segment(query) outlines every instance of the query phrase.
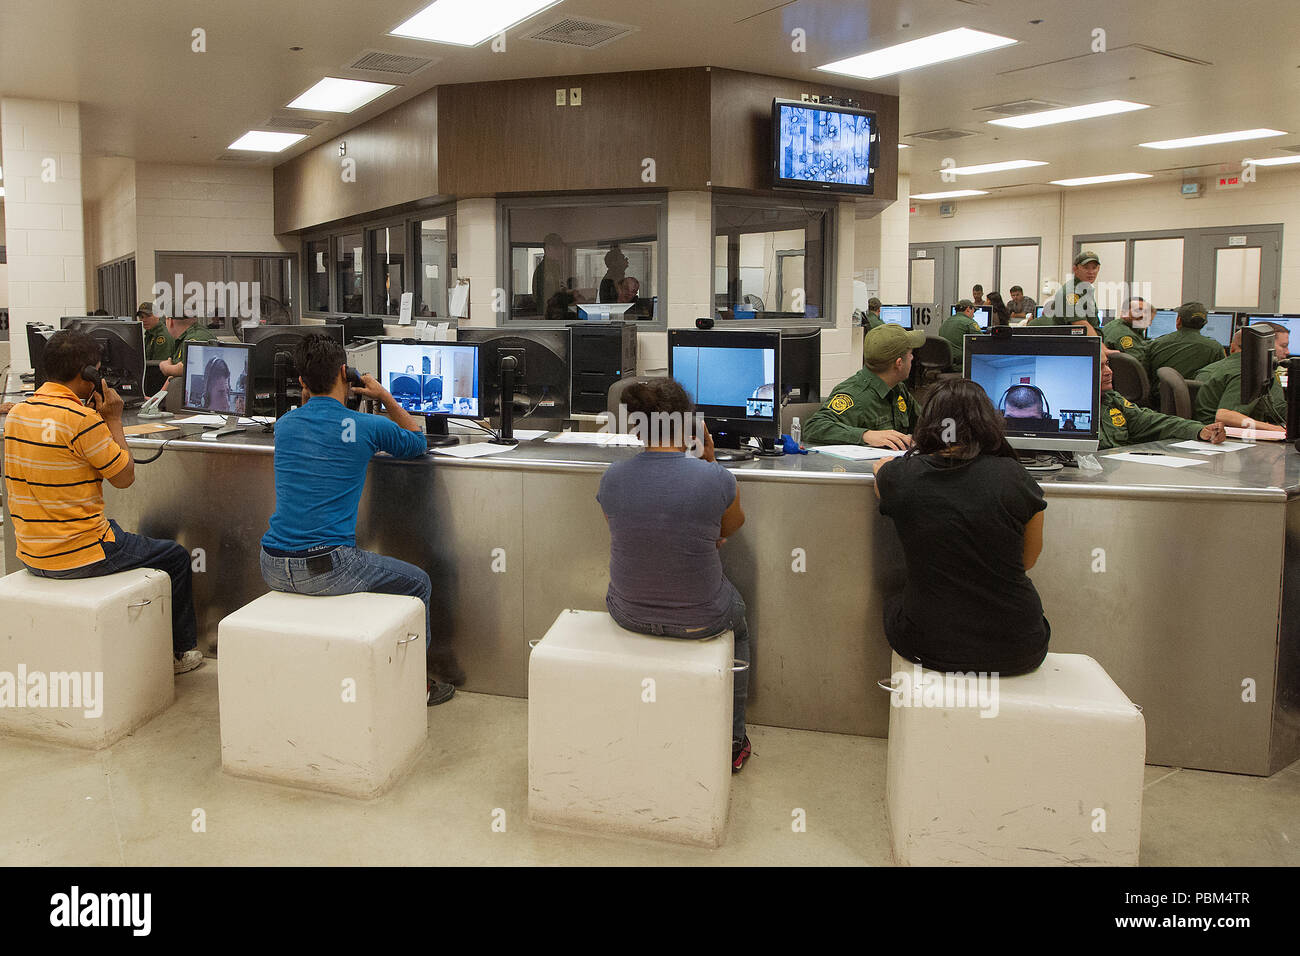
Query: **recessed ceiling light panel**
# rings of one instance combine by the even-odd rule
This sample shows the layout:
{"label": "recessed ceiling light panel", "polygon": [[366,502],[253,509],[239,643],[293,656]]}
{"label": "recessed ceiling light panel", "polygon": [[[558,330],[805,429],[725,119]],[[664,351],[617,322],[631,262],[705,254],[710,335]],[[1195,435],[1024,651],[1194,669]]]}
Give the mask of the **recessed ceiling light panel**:
{"label": "recessed ceiling light panel", "polygon": [[436,0],[390,32],[393,35],[441,43],[472,47],[557,4],[561,0]]}
{"label": "recessed ceiling light panel", "polygon": [[1047,165],[1045,161],[1019,160],[1006,161],[962,167],[949,168],[943,171],[958,175],[971,175],[991,173]]}
{"label": "recessed ceiling light panel", "polygon": [[1015,44],[1015,39],[966,28],[959,28],[837,61],[818,67],[822,71],[868,79],[872,79],[943,62],[972,56],[984,52]]}
{"label": "recessed ceiling light panel", "polygon": [[1288,135],[1284,132],[1272,129],[1261,128],[1255,129],[1191,137],[1161,141],[1148,142],[1139,144],[1143,147],[1157,149],[1170,149],[1185,148]]}
{"label": "recessed ceiling light panel", "polygon": [[1084,105],[1025,114],[987,121],[991,124],[1019,129],[1027,129],[1147,109],[1150,105],[1120,100],[1111,100]]}
{"label": "recessed ceiling light panel", "polygon": [[275,132],[256,130],[251,130],[229,145],[227,149],[263,152],[280,152],[306,138],[305,134]]}
{"label": "recessed ceiling light panel", "polygon": [[1131,172],[1127,173],[1110,174],[1052,181],[1052,184],[1063,186],[1080,186],[1152,178],[1151,174]]}
{"label": "recessed ceiling light panel", "polygon": [[987,195],[987,191],[977,190],[953,190],[953,191],[919,194],[914,194],[909,197],[915,200],[932,200]]}
{"label": "recessed ceiling light panel", "polygon": [[393,89],[395,85],[332,77],[325,77],[290,103],[287,108],[327,112],[351,113]]}

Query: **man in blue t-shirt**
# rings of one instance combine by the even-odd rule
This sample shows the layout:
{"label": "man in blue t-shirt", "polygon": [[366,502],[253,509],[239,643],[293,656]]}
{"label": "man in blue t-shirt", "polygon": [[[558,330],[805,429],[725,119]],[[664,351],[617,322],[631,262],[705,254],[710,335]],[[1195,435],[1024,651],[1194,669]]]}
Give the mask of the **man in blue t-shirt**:
{"label": "man in blue t-shirt", "polygon": [[[326,335],[305,336],[296,348],[295,361],[305,403],[279,419],[275,428],[276,509],[262,541],[261,568],[265,583],[274,590],[315,595],[333,595],[372,592],[420,597],[426,608],[426,648],[431,647],[430,577],[418,567],[396,559],[358,549],[355,536],[358,506],[370,460],[380,450],[396,458],[413,459],[428,453],[423,424],[401,407],[385,388],[368,375],[361,378],[361,387],[349,386],[344,348]],[[458,683],[465,679],[449,650],[430,655],[430,663],[439,676]],[[350,393],[380,401],[387,417],[352,411],[344,404]],[[454,695],[454,684],[434,679],[428,685],[428,705],[440,704]]]}
{"label": "man in blue t-shirt", "polygon": [[[694,417],[691,400],[681,385],[668,377],[630,385],[623,393],[629,416],[642,412],[650,426],[645,452],[610,466],[602,477],[597,497],[609,524],[611,536],[610,579],[606,603],[612,619],[626,630],[659,636],[698,639],[733,630],[735,658],[748,663],[750,649],[744,602],[723,572],[719,548],[744,522],[734,476],[714,461],[712,438],[704,428],[702,458],[686,453],[688,430],[684,425]],[[732,770],[738,773],[751,753],[745,729],[746,670],[734,675]],[[679,427],[660,430],[657,425],[667,420]]]}

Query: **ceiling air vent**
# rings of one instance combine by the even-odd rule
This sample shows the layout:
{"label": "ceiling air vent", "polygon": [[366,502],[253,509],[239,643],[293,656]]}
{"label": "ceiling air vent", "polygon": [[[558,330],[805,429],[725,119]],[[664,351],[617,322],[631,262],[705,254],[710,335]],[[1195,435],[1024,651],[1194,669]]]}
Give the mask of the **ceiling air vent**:
{"label": "ceiling air vent", "polygon": [[306,117],[272,116],[261,128],[272,130],[281,130],[310,131],[324,125],[326,121]]}
{"label": "ceiling air vent", "polygon": [[980,134],[971,131],[951,128],[944,128],[906,134],[906,138],[916,138],[938,142],[942,142],[972,137]]}
{"label": "ceiling air vent", "polygon": [[1293,152],[1300,153],[1300,145],[1294,145],[1292,146],[1280,147],[1284,150]]}
{"label": "ceiling air vent", "polygon": [[572,18],[564,18],[526,37],[528,38],[573,47],[592,49],[606,45],[639,29],[640,28],[611,22]]}
{"label": "ceiling air vent", "polygon": [[977,108],[976,112],[988,113],[1001,117],[1017,116],[1044,111],[1061,108],[1064,104],[1034,99],[1024,99],[1016,101]]}
{"label": "ceiling air vent", "polygon": [[346,68],[347,69],[369,74],[382,74],[392,76],[412,76],[436,62],[429,58],[371,50],[366,50]]}
{"label": "ceiling air vent", "polygon": [[229,151],[218,155],[215,159],[216,162],[233,162],[252,163],[260,160],[261,156],[255,155],[251,155],[240,152],[233,152]]}

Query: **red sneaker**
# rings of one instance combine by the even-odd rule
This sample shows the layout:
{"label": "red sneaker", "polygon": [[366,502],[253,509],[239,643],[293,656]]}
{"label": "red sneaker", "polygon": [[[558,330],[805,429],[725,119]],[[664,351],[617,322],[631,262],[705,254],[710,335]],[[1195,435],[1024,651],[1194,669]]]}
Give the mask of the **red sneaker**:
{"label": "red sneaker", "polygon": [[732,767],[732,773],[739,773],[752,753],[750,741],[747,734],[741,743],[737,746],[733,744]]}

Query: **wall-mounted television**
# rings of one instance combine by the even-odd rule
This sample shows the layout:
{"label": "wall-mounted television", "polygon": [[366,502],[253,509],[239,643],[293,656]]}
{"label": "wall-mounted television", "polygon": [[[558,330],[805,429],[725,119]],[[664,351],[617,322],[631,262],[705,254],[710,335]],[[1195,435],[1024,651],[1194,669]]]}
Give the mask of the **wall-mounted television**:
{"label": "wall-mounted television", "polygon": [[773,103],[773,183],[776,188],[804,189],[830,193],[873,195],[879,147],[879,134],[876,113],[867,110],[777,98]]}

